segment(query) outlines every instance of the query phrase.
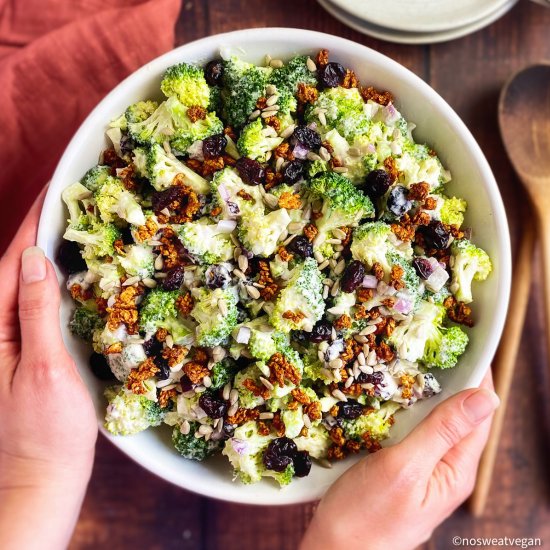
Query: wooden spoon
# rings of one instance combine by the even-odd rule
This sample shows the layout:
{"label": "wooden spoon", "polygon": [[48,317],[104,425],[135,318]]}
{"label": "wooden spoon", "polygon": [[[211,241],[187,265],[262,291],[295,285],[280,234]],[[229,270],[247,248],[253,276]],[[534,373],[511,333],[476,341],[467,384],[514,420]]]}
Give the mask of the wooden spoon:
{"label": "wooden spoon", "polygon": [[[499,105],[499,124],[504,144],[511,161],[531,200],[527,199],[521,214],[523,232],[514,268],[514,287],[502,340],[493,363],[495,389],[501,400],[501,405],[495,414],[488,442],[481,459],[474,491],[470,501],[470,508],[475,516],[479,516],[483,513],[488,495],[514,369],[526,312],[531,280],[531,264],[533,256],[536,230],[541,237],[542,243],[545,278],[546,339],[550,358],[550,338],[548,332],[550,317],[550,219],[547,214],[550,207],[550,64],[541,64],[522,69],[511,78],[502,90]],[[535,214],[535,221],[531,213]]]}

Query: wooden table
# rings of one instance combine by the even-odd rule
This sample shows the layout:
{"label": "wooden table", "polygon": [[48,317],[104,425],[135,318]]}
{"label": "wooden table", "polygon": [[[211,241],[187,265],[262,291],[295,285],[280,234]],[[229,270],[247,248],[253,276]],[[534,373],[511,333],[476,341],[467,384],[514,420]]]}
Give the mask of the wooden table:
{"label": "wooden table", "polygon": [[[178,44],[213,34],[248,27],[286,26],[312,29],[345,37],[378,50],[405,65],[435,88],[456,110],[475,135],[493,168],[506,204],[514,245],[522,231],[521,206],[525,199],[503,150],[497,127],[497,99],[501,86],[513,71],[530,63],[550,58],[550,10],[523,0],[502,19],[480,32],[453,42],[431,46],[402,46],[371,39],[347,28],[324,12],[313,0],[295,0],[291,3],[260,0],[204,0],[184,1],[177,29]],[[200,497],[172,486],[137,466],[100,437],[93,477],[72,544],[72,549],[202,549],[279,550],[296,548],[314,510],[314,505],[268,508],[232,505]],[[540,537],[550,546],[550,456],[549,371],[540,329],[543,319],[538,258],[526,326],[488,506],[484,519],[475,520],[462,508],[436,530],[432,539],[424,548],[452,549],[452,537]]]}

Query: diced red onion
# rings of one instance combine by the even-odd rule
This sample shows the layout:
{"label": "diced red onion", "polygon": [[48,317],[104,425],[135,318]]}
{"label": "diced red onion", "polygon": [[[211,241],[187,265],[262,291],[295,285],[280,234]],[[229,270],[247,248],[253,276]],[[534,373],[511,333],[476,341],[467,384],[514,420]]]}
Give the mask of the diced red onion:
{"label": "diced red onion", "polygon": [[395,122],[399,119],[399,114],[393,105],[391,103],[385,107],[383,111],[383,121],[388,124],[391,124]]}
{"label": "diced red onion", "polygon": [[392,142],[390,147],[393,154],[398,155],[400,155],[402,152],[402,147],[396,142]]}
{"label": "diced red onion", "polygon": [[437,267],[428,278],[425,283],[427,288],[433,292],[438,292],[445,284],[449,280],[449,275],[447,271],[439,265]]}
{"label": "diced red onion", "polygon": [[293,154],[295,158],[302,159],[306,159],[309,149],[299,142],[297,142],[293,149]]}
{"label": "diced red onion", "polygon": [[317,130],[317,126],[316,122],[312,122],[308,125],[308,129],[309,128],[313,130]]}
{"label": "diced red onion", "polygon": [[413,302],[409,300],[403,298],[399,298],[393,307],[395,310],[404,315],[408,314],[412,311],[413,307]]}
{"label": "diced red onion", "polygon": [[220,233],[230,233],[234,231],[237,225],[237,221],[235,220],[220,220],[217,225],[217,228]]}
{"label": "diced red onion", "polygon": [[240,439],[236,438],[231,438],[230,441],[234,451],[240,455],[246,454],[246,452],[248,448],[248,444],[244,441]]}
{"label": "diced red onion", "polygon": [[367,152],[370,153],[374,153],[376,152],[376,148],[374,144],[368,144],[366,148]]}
{"label": "diced red onion", "polygon": [[369,288],[373,289],[377,288],[378,282],[377,278],[373,275],[365,275],[362,282],[361,286],[365,288]]}
{"label": "diced red onion", "polygon": [[238,332],[236,338],[237,343],[246,344],[249,342],[251,334],[251,329],[247,327],[240,327]]}
{"label": "diced red onion", "polygon": [[230,197],[230,195],[226,187],[222,184],[221,183],[218,187],[218,191],[220,195],[221,198],[225,201],[227,201]]}

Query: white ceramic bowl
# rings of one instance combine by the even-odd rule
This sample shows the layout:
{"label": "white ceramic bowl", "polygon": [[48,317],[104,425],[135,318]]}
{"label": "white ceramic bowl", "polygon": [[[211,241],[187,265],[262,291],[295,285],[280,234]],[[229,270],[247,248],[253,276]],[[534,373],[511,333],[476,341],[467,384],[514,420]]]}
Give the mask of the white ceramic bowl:
{"label": "white ceramic bowl", "polygon": [[[338,37],[304,30],[280,28],[262,28],[212,36],[180,47],[154,60],[131,75],[106,96],[82,124],[65,151],[53,176],[43,208],[38,235],[38,243],[52,259],[64,230],[66,217],[60,193],[68,185],[80,179],[86,170],[96,163],[101,150],[105,147],[104,131],[106,123],[123,112],[128,104],[157,95],[162,72],[169,66],[182,61],[201,63],[219,56],[220,47],[253,62],[261,62],[265,54],[285,59],[296,53],[314,54],[321,48],[329,48],[332,60],[337,60],[354,69],[362,81],[393,92],[397,106],[407,119],[417,123],[416,140],[425,140],[436,150],[453,175],[452,191],[468,200],[469,206],[466,223],[474,228],[474,241],[487,250],[494,262],[494,272],[484,284],[474,284],[476,326],[471,332],[471,343],[458,368],[438,374],[444,390],[438,397],[417,404],[411,410],[398,413],[390,444],[401,439],[439,402],[462,389],[479,385],[495,352],[505,318],[510,287],[510,247],[507,223],[501,197],[489,166],[475,140],[460,119],[441,97],[418,77],[394,61],[368,48]],[[169,430],[154,429],[131,437],[115,437],[105,434],[117,447],[148,470],[181,487],[208,496],[234,502],[264,505],[275,505],[305,502],[320,498],[331,484],[359,458],[349,458],[330,469],[314,466],[308,478],[298,479],[281,491],[269,480],[248,486],[232,481],[231,469],[224,457],[216,457],[203,463],[182,459],[169,444]],[[63,285],[63,277],[59,273],[62,290],[61,320],[66,344],[92,394],[101,427],[105,406],[102,391],[103,387],[88,370],[89,347],[78,341],[66,330],[73,304]]]}

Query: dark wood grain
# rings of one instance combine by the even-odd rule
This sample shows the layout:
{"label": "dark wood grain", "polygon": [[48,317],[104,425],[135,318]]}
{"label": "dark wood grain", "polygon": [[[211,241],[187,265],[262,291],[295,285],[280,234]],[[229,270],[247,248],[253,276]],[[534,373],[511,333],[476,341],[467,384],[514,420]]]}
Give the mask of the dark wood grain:
{"label": "dark wood grain", "polygon": [[[184,1],[177,29],[178,45],[211,34],[249,27],[283,26],[313,29],[345,37],[378,50],[405,65],[431,84],[457,111],[472,131],[486,155],[496,175],[507,208],[514,247],[522,230],[522,205],[524,196],[504,152],[497,127],[497,101],[500,88],[511,73],[526,64],[550,58],[550,11],[523,0],[503,18],[484,30],[456,41],[432,46],[406,46],[390,44],[364,36],[346,27],[326,14],[313,0],[295,0],[291,3],[269,3],[262,0],[196,0]],[[195,549],[290,550],[296,548],[313,512],[313,505],[269,508],[233,505],[199,497],[163,482],[134,464],[102,438],[98,444],[96,467],[71,547],[75,550],[98,548],[127,549]],[[529,310],[487,510],[483,519],[474,520],[463,507],[439,527],[425,549],[452,549],[452,537],[540,537],[550,545],[550,479],[549,468],[550,414],[548,358],[541,338],[543,323],[540,265],[536,257]]]}

